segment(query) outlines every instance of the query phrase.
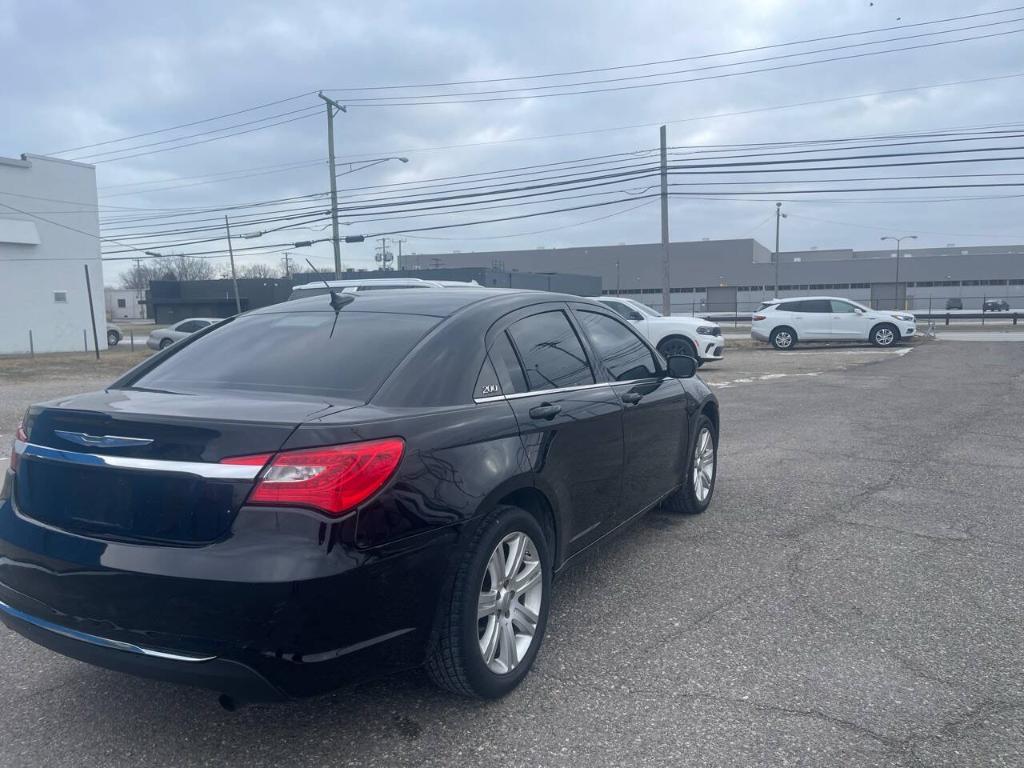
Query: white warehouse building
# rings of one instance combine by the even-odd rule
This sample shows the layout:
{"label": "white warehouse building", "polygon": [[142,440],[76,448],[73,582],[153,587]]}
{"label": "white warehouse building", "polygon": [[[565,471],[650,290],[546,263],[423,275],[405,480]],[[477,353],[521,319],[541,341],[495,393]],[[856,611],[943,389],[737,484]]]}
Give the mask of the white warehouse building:
{"label": "white warehouse building", "polygon": [[95,170],[91,165],[48,157],[27,154],[18,159],[0,157],[0,314],[0,354],[39,352],[81,351],[94,348],[89,296],[86,289],[86,266],[91,284],[92,304],[100,349],[106,349],[104,297]]}

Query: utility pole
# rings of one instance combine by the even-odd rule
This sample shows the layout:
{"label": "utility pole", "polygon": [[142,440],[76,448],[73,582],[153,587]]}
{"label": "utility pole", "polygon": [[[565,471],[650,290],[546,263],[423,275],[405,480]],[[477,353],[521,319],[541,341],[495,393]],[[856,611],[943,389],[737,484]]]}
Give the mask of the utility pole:
{"label": "utility pole", "polygon": [[240,314],[241,310],[239,293],[232,245],[230,225],[227,215],[225,217],[225,222],[227,234],[231,272],[234,291],[234,295],[236,306],[236,314]]}
{"label": "utility pole", "polygon": [[396,261],[397,269],[402,270],[404,267],[402,257],[402,244],[408,240],[404,238],[397,238],[393,240],[397,245],[398,248]]}
{"label": "utility pole", "polygon": [[392,254],[387,250],[388,238],[381,238],[378,242],[380,243],[379,252],[376,256],[375,260],[381,265],[379,270],[384,271],[389,271],[389,263],[393,258]]}
{"label": "utility pole", "polygon": [[668,199],[667,139],[666,134],[666,125],[660,127],[661,198],[661,223],[662,259],[662,315],[671,316],[670,273],[669,248]]}
{"label": "utility pole", "polygon": [[788,216],[781,212],[782,202],[776,202],[776,231],[774,259],[775,263],[775,273],[774,298],[778,298],[779,290],[779,276],[780,246],[780,224],[781,218],[785,218]]}
{"label": "utility pole", "polygon": [[317,95],[325,102],[327,113],[328,133],[329,166],[330,180],[332,231],[332,241],[334,257],[334,279],[340,279],[341,265],[338,214],[338,206],[336,172],[334,137],[334,117],[337,111],[346,112],[346,107],[327,97],[320,91]]}
{"label": "utility pole", "polygon": [[282,260],[284,264],[285,279],[290,279],[291,274],[290,261],[290,253],[285,250]]}

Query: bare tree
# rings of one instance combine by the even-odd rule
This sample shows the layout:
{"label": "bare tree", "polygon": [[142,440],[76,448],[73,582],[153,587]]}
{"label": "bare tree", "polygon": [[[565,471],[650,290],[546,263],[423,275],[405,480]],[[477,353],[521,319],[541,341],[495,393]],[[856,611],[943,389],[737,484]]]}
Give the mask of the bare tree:
{"label": "bare tree", "polygon": [[[278,269],[271,265],[263,263],[252,264],[239,266],[236,271],[238,278],[263,279],[273,279],[280,276]],[[227,272],[227,276],[230,277],[230,268]]]}
{"label": "bare tree", "polygon": [[169,256],[159,260],[158,268],[162,271],[170,273],[173,279],[180,281],[214,279],[215,271],[209,260],[187,255],[179,254]]}

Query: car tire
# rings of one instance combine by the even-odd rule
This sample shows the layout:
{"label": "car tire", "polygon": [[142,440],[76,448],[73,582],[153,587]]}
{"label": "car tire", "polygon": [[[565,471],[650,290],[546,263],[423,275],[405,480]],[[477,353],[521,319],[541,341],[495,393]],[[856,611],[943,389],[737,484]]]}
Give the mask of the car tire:
{"label": "car tire", "polygon": [[113,331],[107,331],[107,341],[108,347],[115,347],[121,339],[120,335]]}
{"label": "car tire", "polygon": [[[549,609],[553,560],[547,536],[534,515],[518,507],[502,505],[481,522],[456,573],[451,592],[442,604],[432,645],[427,658],[426,669],[431,680],[441,688],[460,695],[485,699],[501,698],[515,688],[528,673],[543,639]],[[518,550],[516,542],[527,546],[517,573],[509,574],[508,554]],[[486,597],[494,593],[494,604],[484,616]],[[506,573],[497,576],[501,565],[505,565]],[[521,591],[514,590],[518,577]],[[500,547],[502,556],[495,557]]]}
{"label": "car tire", "polygon": [[163,338],[159,343],[159,349],[161,350],[165,349],[173,344],[172,340],[167,338]]}
{"label": "car tire", "polygon": [[664,501],[663,506],[669,512],[692,515],[704,512],[709,506],[712,500],[717,476],[717,458],[718,436],[714,422],[702,413],[697,420],[693,445],[687,455],[686,474],[683,484]]}
{"label": "car tire", "polygon": [[687,338],[680,336],[670,336],[660,341],[657,346],[657,351],[664,357],[683,355],[691,357],[698,361],[698,366],[703,363],[698,356],[695,345]]}
{"label": "car tire", "polygon": [[898,329],[895,325],[888,323],[882,323],[872,328],[869,338],[870,342],[875,346],[885,348],[894,346],[900,340],[900,333]]}
{"label": "car tire", "polygon": [[770,337],[770,342],[775,349],[785,351],[792,349],[796,346],[798,339],[797,333],[791,328],[787,326],[782,326],[772,330]]}

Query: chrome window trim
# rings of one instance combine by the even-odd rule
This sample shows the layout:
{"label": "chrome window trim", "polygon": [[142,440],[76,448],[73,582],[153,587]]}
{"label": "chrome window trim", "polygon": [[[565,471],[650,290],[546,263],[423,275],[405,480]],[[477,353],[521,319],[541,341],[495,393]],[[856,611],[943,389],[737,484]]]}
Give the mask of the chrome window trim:
{"label": "chrome window trim", "polygon": [[97,646],[136,654],[161,659],[194,663],[215,660],[217,656],[195,656],[166,652],[140,646],[134,644],[93,635],[68,628],[26,613],[0,601],[0,611],[12,617],[53,633],[75,640]]}
{"label": "chrome window trim", "polygon": [[166,473],[188,474],[208,479],[231,480],[253,480],[259,473],[263,466],[231,465],[214,463],[161,460],[97,454],[62,450],[15,440],[14,452],[20,456],[84,466],[103,466],[115,468]]}
{"label": "chrome window trim", "polygon": [[514,393],[507,395],[504,394],[482,398],[474,398],[474,402],[479,404],[504,400],[512,400],[535,396],[541,396],[592,389],[609,386],[609,382],[597,382],[592,384],[571,386],[572,387],[557,388]]}

